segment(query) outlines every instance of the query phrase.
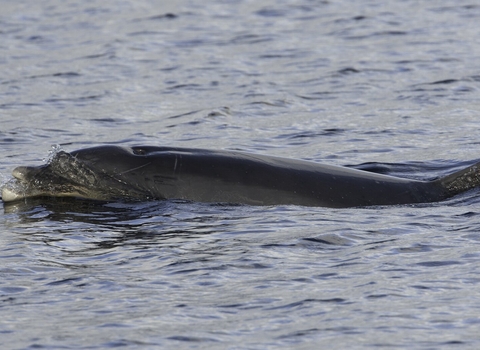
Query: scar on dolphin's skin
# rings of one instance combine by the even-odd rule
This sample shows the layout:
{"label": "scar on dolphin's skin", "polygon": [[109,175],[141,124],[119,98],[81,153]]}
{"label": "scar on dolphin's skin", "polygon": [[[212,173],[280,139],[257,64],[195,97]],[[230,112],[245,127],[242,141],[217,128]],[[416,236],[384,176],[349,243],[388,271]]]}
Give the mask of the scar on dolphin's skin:
{"label": "scar on dolphin's skin", "polygon": [[430,181],[421,181],[396,177],[355,169],[321,164],[313,162],[232,151],[220,151],[186,148],[144,146],[134,147],[100,146],[70,152],[59,151],[47,164],[36,167],[19,167],[13,170],[14,179],[2,188],[2,199],[6,202],[32,197],[46,196],[57,197],[64,196],[106,201],[178,199],[201,202],[236,203],[254,205],[295,205],[332,207],[336,208],[423,203],[440,201],[480,186],[479,163],[441,178]]}

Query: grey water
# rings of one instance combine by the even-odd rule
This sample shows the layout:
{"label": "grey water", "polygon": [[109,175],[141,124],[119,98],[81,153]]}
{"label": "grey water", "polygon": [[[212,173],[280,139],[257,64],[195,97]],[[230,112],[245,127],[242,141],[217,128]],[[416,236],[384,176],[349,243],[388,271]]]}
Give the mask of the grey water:
{"label": "grey water", "polygon": [[[1,182],[9,181],[14,166],[42,164],[56,144],[67,151],[100,144],[159,145],[237,150],[316,161],[336,165],[353,165],[369,162],[385,163],[394,175],[416,178],[435,178],[480,158],[480,25],[480,6],[474,1],[384,1],[250,0],[178,1],[129,0],[115,1],[3,0],[0,12],[0,106]],[[266,207],[162,201],[139,203],[100,203],[77,200],[30,200],[2,206],[0,217],[0,347],[5,349],[202,348],[258,349],[279,348],[367,349],[380,348],[437,349],[480,348],[480,191],[474,190],[444,202],[418,205],[341,209],[276,206]]]}

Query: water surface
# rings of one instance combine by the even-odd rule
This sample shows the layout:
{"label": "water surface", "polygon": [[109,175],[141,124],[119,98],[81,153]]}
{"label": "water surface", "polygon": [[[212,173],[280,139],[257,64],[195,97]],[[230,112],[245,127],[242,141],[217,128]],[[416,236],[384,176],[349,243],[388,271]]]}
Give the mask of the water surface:
{"label": "water surface", "polygon": [[[163,4],[147,0],[100,3],[50,0],[41,2],[4,1],[0,17],[0,142],[3,152],[0,171],[5,182],[16,165],[40,165],[57,143],[66,151],[99,144],[154,145],[231,149],[312,160],[335,165],[350,165],[368,162],[390,163],[390,170],[402,177],[433,178],[478,159],[480,133],[479,108],[480,7],[470,2],[443,0],[429,3],[413,1],[212,1],[207,4],[184,0]],[[34,200],[4,206],[0,221],[0,344],[6,348],[107,348],[116,346],[182,348],[401,348],[424,349],[477,348],[480,304],[479,264],[480,216],[478,191],[474,190],[445,202],[413,206],[337,209],[288,206],[262,207],[192,203],[177,201],[141,203],[94,203],[76,200]]]}

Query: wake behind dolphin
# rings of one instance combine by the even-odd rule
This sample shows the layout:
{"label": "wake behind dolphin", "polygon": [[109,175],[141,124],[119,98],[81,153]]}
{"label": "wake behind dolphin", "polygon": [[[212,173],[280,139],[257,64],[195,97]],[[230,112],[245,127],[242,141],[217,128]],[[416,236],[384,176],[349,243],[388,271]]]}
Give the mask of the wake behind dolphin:
{"label": "wake behind dolphin", "polygon": [[76,197],[95,200],[111,201],[118,200],[147,200],[178,199],[201,202],[233,203],[255,205],[280,205],[285,204],[342,208],[381,205],[424,203],[441,201],[480,186],[480,162],[447,176],[431,181],[420,181],[396,177],[343,167],[324,165],[313,162],[232,151],[215,151],[199,149],[163,147],[133,147],[101,146],[79,150],[69,153],[60,150],[47,164],[36,167],[19,167],[13,170],[14,179],[2,188],[2,200],[8,202],[33,197],[45,196],[54,197]]}

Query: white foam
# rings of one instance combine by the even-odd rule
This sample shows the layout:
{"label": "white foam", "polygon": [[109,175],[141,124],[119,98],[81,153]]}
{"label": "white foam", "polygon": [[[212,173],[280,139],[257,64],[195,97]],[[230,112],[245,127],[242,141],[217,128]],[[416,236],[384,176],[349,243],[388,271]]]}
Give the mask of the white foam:
{"label": "white foam", "polygon": [[56,145],[52,145],[47,157],[42,159],[44,162],[49,163],[50,163],[53,158],[60,152],[64,150],[63,149],[59,144],[54,144]]}

